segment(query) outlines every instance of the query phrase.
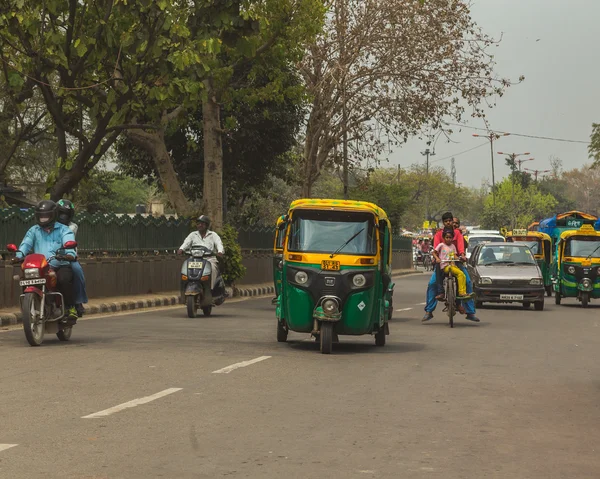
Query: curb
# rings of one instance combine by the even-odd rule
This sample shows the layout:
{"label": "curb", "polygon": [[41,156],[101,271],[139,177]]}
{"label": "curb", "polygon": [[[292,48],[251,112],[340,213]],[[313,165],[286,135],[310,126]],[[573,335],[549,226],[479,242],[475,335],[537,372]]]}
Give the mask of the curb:
{"label": "curb", "polygon": [[[182,304],[180,296],[157,296],[156,298],[140,300],[126,300],[108,303],[93,303],[84,305],[85,315],[87,316],[91,315],[125,311],[129,311]],[[226,288],[231,297],[246,297],[267,295],[275,292],[274,287],[249,287],[247,288]],[[0,313],[0,326],[10,326],[17,325],[22,323],[22,314],[20,311],[13,313]]]}

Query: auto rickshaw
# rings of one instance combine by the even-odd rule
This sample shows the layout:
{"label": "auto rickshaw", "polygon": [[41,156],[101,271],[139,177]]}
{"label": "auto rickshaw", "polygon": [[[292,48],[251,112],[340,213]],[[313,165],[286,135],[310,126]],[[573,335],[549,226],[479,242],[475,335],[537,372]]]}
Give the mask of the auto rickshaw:
{"label": "auto rickshaw", "polygon": [[280,296],[282,280],[283,245],[285,238],[285,231],[287,224],[287,215],[282,215],[277,220],[274,240],[273,259],[273,277],[275,293],[275,298],[271,303],[276,304],[278,296]]}
{"label": "auto rickshaw", "polygon": [[600,232],[596,231],[591,225],[583,225],[579,230],[562,232],[557,249],[557,261],[555,267],[554,289],[555,293],[555,304],[561,304],[561,298],[575,297],[580,301],[583,307],[587,307],[591,299],[600,299]]}
{"label": "auto rickshaw", "polygon": [[288,213],[282,264],[282,287],[277,303],[277,341],[286,342],[289,331],[311,333],[320,343],[320,349],[323,354],[331,354],[332,344],[339,335],[374,335],[376,346],[384,346],[389,330],[388,322],[393,312],[392,300],[394,284],[391,280],[392,246],[392,230],[390,222],[384,210],[369,202],[321,199],[301,199],[291,203]]}
{"label": "auto rickshaw", "polygon": [[552,296],[552,292],[553,288],[552,284],[552,240],[550,236],[544,233],[522,229],[516,229],[506,235],[507,242],[518,242],[525,243],[530,248],[539,267],[542,273],[545,289],[547,296]]}

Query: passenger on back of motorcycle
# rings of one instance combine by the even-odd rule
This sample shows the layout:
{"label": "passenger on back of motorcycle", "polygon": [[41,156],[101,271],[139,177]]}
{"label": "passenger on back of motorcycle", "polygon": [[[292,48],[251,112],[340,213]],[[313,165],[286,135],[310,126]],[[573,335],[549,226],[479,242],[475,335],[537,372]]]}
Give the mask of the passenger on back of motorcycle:
{"label": "passenger on back of motorcycle", "polygon": [[70,322],[75,323],[77,319],[77,313],[75,307],[75,300],[73,284],[73,272],[69,262],[77,257],[74,249],[63,249],[63,245],[69,241],[75,241],[74,233],[66,226],[57,222],[57,206],[55,202],[48,200],[42,200],[35,208],[35,214],[36,224],[28,230],[18,249],[17,255],[13,262],[22,262],[25,256],[31,253],[43,254],[47,260],[54,257],[49,263],[51,268],[56,272],[58,289],[63,296],[66,312],[66,317]]}
{"label": "passenger on back of motorcycle", "polygon": [[[198,219],[197,227],[198,231],[190,233],[180,247],[177,253],[181,255],[187,250],[202,246],[217,254],[217,256],[222,257],[224,253],[224,247],[221,239],[215,231],[208,230],[211,222],[208,216],[202,214]],[[207,259],[211,264],[212,268],[211,277],[211,290],[214,290],[218,276],[218,261],[216,257],[211,257]]]}
{"label": "passenger on back of motorcycle", "polygon": [[[73,277],[75,300],[75,306],[78,316],[81,317],[84,313],[83,304],[88,302],[84,273],[80,263],[74,260],[71,264],[71,268],[73,272]],[[75,213],[74,205],[70,200],[62,199],[57,202],[58,210],[58,222],[65,225],[76,235],[78,230],[78,225],[72,221]]]}

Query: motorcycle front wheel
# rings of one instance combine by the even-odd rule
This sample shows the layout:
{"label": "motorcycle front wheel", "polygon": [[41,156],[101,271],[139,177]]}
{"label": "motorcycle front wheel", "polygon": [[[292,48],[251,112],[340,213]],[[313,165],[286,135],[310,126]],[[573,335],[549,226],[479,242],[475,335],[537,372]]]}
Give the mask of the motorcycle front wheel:
{"label": "motorcycle front wheel", "polygon": [[25,336],[28,342],[32,346],[38,346],[42,344],[44,336],[44,323],[40,320],[41,306],[41,301],[39,297],[36,293],[25,293],[23,300],[23,316],[22,320]]}

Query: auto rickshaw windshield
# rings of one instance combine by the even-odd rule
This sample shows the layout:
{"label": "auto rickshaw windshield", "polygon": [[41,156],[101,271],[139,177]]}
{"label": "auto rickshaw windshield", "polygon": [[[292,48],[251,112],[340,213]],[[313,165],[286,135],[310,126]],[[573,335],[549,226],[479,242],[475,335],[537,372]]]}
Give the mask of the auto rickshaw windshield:
{"label": "auto rickshaw windshield", "polygon": [[338,252],[338,254],[361,255],[375,255],[377,251],[377,241],[374,218],[372,214],[364,212],[357,212],[322,210],[296,210],[293,214],[288,243],[288,250],[294,252],[329,253],[335,252],[347,241],[355,235],[353,239]]}
{"label": "auto rickshaw windshield", "polygon": [[585,237],[579,236],[574,238],[569,238],[566,242],[564,256],[581,257],[600,258],[600,238],[596,237]]}
{"label": "auto rickshaw windshield", "polygon": [[537,255],[542,254],[541,241],[534,240],[532,241],[522,241],[522,243],[526,244],[530,249],[532,253],[532,254]]}

